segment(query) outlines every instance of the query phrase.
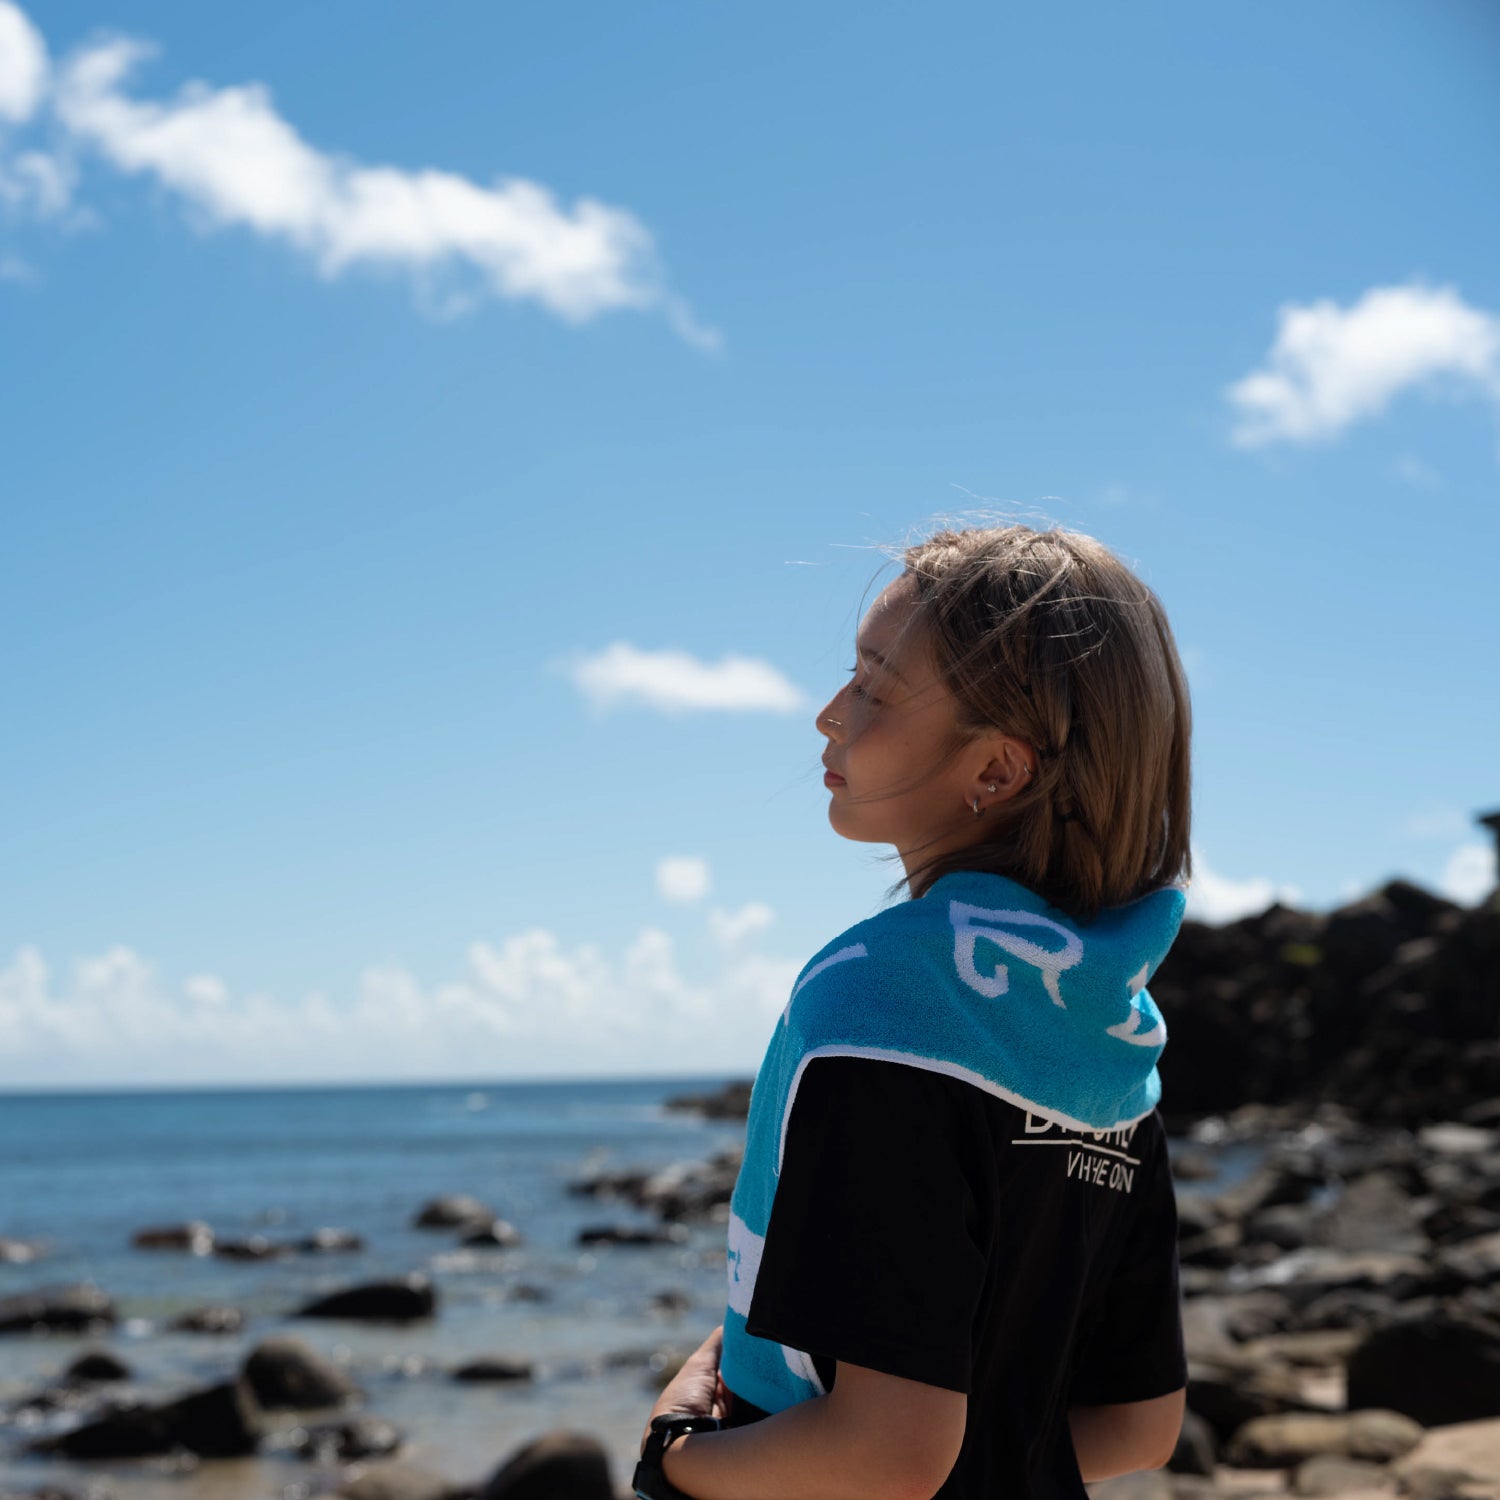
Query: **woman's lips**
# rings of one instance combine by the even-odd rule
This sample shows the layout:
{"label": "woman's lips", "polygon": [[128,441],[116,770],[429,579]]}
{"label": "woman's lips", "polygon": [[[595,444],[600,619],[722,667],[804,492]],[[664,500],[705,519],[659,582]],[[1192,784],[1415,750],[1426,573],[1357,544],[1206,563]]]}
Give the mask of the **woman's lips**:
{"label": "woman's lips", "polygon": [[845,785],[845,778],[830,770],[826,770],[823,778],[825,786],[830,788]]}

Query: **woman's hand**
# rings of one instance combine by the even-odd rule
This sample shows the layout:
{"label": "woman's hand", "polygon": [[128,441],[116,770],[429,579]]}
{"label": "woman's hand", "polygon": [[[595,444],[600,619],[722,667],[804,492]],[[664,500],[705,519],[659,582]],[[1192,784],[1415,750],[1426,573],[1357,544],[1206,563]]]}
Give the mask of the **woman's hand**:
{"label": "woman's hand", "polygon": [[[726,1415],[725,1389],[719,1375],[723,1338],[722,1325],[715,1329],[686,1361],[661,1392],[650,1413],[651,1418],[670,1412],[719,1417]],[[649,1430],[649,1420],[642,1438],[642,1450]]]}

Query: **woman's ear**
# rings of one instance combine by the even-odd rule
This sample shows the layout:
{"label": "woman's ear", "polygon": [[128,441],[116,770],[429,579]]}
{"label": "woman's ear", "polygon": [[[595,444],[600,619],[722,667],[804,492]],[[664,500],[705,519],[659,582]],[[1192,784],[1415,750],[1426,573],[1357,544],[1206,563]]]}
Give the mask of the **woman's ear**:
{"label": "woman's ear", "polygon": [[991,753],[978,776],[970,795],[978,797],[980,808],[1008,801],[1026,789],[1035,774],[1036,752],[1023,741],[1008,736],[998,737],[987,746]]}

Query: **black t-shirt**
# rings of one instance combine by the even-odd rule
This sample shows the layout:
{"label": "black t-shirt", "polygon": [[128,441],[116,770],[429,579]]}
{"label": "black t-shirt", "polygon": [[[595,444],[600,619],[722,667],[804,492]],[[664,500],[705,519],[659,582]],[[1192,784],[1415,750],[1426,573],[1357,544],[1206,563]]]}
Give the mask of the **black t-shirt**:
{"label": "black t-shirt", "polygon": [[[1066,1418],[1069,1406],[1145,1401],[1186,1384],[1178,1278],[1176,1211],[1163,1127],[1155,1112],[1135,1126],[1100,1134],[1061,1129],[958,1078],[895,1062],[828,1056],[809,1063],[797,1091],[748,1321],[749,1332],[810,1354],[827,1387],[839,1360],[968,1394],[968,1417],[962,1451],[939,1497],[1082,1500],[1084,1493]],[[765,1413],[737,1399],[731,1421],[755,1420]]]}

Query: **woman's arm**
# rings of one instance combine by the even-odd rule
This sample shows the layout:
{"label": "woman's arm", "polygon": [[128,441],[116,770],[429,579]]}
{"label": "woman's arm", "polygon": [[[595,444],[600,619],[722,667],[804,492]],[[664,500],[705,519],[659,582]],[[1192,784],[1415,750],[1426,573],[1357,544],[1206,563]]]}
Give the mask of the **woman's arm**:
{"label": "woman's arm", "polygon": [[822,1500],[929,1500],[947,1477],[958,1457],[966,1426],[966,1395],[839,1361],[832,1391],[746,1426],[684,1437],[668,1448],[662,1469],[671,1483],[696,1500]]}
{"label": "woman's arm", "polygon": [[1185,1405],[1185,1388],[1157,1398],[1120,1404],[1071,1407],[1068,1417],[1079,1468],[1085,1483],[1139,1470],[1163,1468],[1172,1456],[1180,1433]]}

